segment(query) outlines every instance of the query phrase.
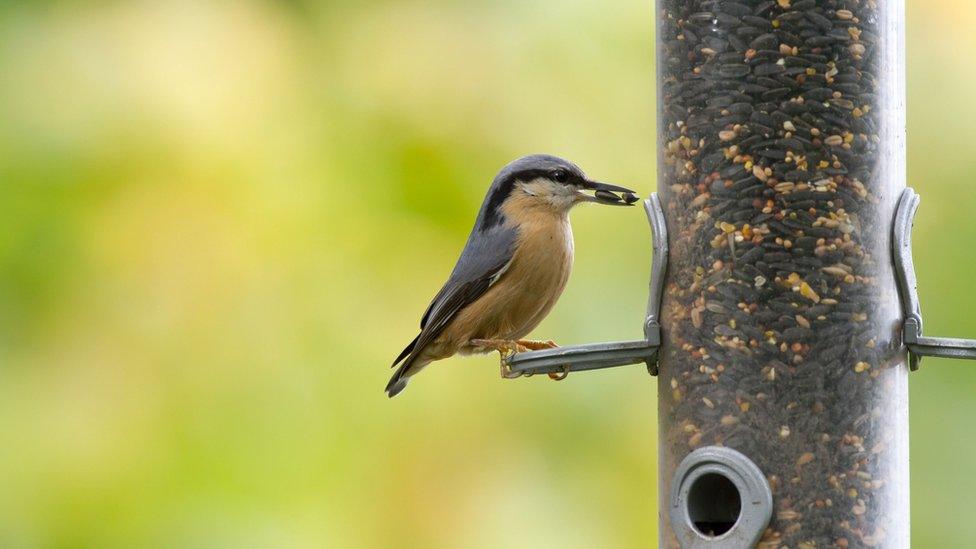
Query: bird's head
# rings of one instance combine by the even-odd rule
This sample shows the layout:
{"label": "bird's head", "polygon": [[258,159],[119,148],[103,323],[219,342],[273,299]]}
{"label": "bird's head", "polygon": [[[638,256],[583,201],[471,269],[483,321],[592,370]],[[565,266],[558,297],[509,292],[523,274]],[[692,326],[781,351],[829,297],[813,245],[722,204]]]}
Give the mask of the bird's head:
{"label": "bird's head", "polygon": [[565,213],[575,204],[587,202],[619,206],[630,206],[639,199],[630,189],[589,179],[580,168],[571,162],[554,156],[538,154],[519,158],[503,168],[496,177],[483,207],[482,218],[489,224],[500,217],[506,204],[516,200],[523,207],[540,207]]}

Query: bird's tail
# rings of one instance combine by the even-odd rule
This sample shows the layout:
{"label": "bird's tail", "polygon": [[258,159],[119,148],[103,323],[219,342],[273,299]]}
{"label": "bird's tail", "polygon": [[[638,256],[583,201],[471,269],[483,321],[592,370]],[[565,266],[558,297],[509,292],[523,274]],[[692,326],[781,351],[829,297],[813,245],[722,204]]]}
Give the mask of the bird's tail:
{"label": "bird's tail", "polygon": [[[397,369],[386,386],[385,391],[390,398],[394,397],[404,389],[410,376],[421,368],[411,368],[416,363],[418,358],[415,349],[417,343],[419,339],[419,334],[400,354],[393,362],[392,367],[403,361]],[[424,366],[421,363],[420,367]]]}
{"label": "bird's tail", "polygon": [[388,383],[385,389],[388,397],[392,398],[401,392],[406,386],[409,379],[424,368],[427,364],[431,363],[431,359],[423,356],[411,356],[400,365]]}
{"label": "bird's tail", "polygon": [[412,361],[408,360],[403,362],[395,372],[386,386],[385,391],[390,399],[400,393],[406,386],[409,379],[409,375],[407,375],[407,371]]}

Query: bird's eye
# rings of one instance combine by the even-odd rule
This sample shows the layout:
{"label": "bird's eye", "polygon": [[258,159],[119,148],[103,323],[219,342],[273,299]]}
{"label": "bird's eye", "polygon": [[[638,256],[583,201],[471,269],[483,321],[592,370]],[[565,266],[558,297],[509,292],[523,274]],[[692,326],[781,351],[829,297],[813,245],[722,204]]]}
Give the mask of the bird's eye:
{"label": "bird's eye", "polygon": [[551,173],[551,180],[561,183],[566,183],[569,179],[569,175],[567,171],[561,170],[556,170]]}

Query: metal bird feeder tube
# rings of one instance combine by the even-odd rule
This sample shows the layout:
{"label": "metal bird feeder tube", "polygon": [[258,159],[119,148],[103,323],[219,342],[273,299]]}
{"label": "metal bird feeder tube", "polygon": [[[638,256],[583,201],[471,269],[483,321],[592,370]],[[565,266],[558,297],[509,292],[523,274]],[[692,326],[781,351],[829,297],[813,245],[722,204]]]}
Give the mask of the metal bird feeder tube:
{"label": "metal bird feeder tube", "polygon": [[670,256],[661,315],[662,345],[659,352],[660,538],[661,547],[743,547],[730,537],[742,524],[740,512],[726,513],[721,520],[675,521],[676,485],[679,466],[696,448],[733,448],[762,472],[772,494],[771,519],[758,534],[759,546],[820,547],[909,547],[908,406],[908,363],[901,332],[902,316],[891,254],[891,223],[900,193],[905,187],[905,116],[902,0],[657,0],[659,193],[670,236]]}

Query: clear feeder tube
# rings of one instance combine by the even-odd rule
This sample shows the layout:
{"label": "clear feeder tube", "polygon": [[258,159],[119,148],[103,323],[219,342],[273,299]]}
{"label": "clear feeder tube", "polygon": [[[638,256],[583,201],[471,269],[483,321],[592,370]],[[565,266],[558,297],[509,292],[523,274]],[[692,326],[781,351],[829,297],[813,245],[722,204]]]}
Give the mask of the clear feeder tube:
{"label": "clear feeder tube", "polygon": [[[659,359],[660,547],[680,546],[668,514],[673,476],[679,463],[694,449],[706,446],[728,446],[753,460],[768,481],[773,497],[772,518],[759,543],[759,547],[909,547],[908,370],[900,329],[902,319],[891,257],[891,221],[905,178],[904,0],[658,0],[656,5],[659,138],[659,193],[669,228],[670,254],[662,314],[663,344]],[[703,538],[721,540],[723,524],[697,524]]]}

